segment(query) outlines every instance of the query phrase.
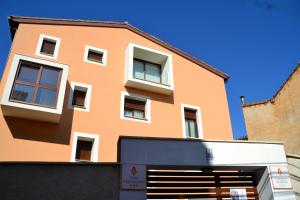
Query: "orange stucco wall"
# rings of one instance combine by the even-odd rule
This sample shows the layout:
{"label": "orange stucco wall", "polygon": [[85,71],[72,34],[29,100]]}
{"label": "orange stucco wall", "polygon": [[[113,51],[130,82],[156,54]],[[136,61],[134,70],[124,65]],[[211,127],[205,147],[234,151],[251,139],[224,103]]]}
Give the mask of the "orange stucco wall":
{"label": "orange stucco wall", "polygon": [[[99,151],[99,161],[117,161],[117,141],[119,136],[123,135],[182,138],[181,103],[197,106],[201,108],[204,137],[206,139],[232,139],[231,125],[224,82],[222,78],[150,41],[126,29],[91,27],[20,24],[11,49],[1,82],[0,93],[2,95],[13,57],[16,53],[52,61],[54,60],[36,56],[35,51],[40,33],[61,38],[61,42],[57,62],[68,64],[69,68],[68,80],[64,103],[63,115],[59,124],[55,124],[8,117],[4,117],[0,113],[0,160],[59,161],[70,161],[72,144],[72,135],[76,132],[81,132],[100,135]],[[172,54],[173,58],[174,88],[173,95],[163,95],[124,87],[125,59],[125,50],[129,42],[148,47]],[[120,111],[121,91],[126,91],[151,97],[151,124],[120,119]],[[92,91],[90,112],[74,111],[67,108],[70,84],[73,81],[92,85]],[[84,46],[89,45],[108,50],[107,66],[103,67],[83,62]]]}

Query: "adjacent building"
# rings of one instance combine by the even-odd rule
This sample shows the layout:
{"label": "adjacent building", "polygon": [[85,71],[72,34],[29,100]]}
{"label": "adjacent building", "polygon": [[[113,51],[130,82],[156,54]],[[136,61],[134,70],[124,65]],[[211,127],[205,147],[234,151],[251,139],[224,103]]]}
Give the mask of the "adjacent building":
{"label": "adjacent building", "polygon": [[300,155],[300,92],[299,88],[300,84],[300,63],[297,66],[273,97],[269,99],[262,101],[250,103],[246,103],[243,101],[242,105],[245,121],[248,138],[249,140],[272,141],[279,141],[284,142],[286,151],[287,153],[296,154]]}
{"label": "adjacent building", "polygon": [[[11,35],[13,40],[0,85],[1,102],[0,119],[0,158],[1,176],[11,177],[13,184],[4,184],[0,186],[5,189],[4,196],[24,194],[9,191],[28,191],[27,185],[53,185],[53,180],[71,181],[82,186],[75,189],[54,189],[53,194],[65,200],[75,191],[77,199],[97,199],[98,193],[90,192],[92,187],[86,187],[85,181],[76,182],[77,178],[68,179],[70,171],[61,169],[69,168],[76,171],[76,176],[89,181],[96,169],[102,169],[118,175],[101,175],[95,177],[110,178],[111,190],[104,190],[105,198],[120,199],[212,198],[216,199],[246,197],[250,199],[278,199],[283,198],[295,199],[290,183],[283,143],[269,142],[261,142],[233,141],[225,85],[228,75],[168,44],[134,27],[128,23],[78,20],[20,17],[11,16],[9,20]],[[26,192],[27,199],[36,199],[31,195],[43,196],[45,189],[37,189],[34,193]],[[31,177],[37,177],[36,173],[41,173],[42,180],[31,178],[31,182],[26,184],[14,181]],[[100,188],[102,182],[94,178],[93,187]],[[90,172],[85,174],[83,166]],[[12,161],[24,161],[16,164]],[[120,184],[120,188],[113,187]]]}

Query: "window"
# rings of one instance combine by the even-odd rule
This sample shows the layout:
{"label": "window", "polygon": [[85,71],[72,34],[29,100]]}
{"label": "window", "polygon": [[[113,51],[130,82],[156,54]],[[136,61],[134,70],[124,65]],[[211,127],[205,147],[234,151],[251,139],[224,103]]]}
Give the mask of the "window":
{"label": "window", "polygon": [[103,54],[102,52],[98,52],[91,50],[89,50],[88,53],[88,60],[100,63],[103,63]]}
{"label": "window", "polygon": [[98,153],[99,139],[99,135],[94,134],[90,134],[86,133],[75,132],[73,138],[72,148],[71,157],[71,161],[73,162],[78,161],[97,162],[98,160]]}
{"label": "window", "polygon": [[174,87],[173,78],[173,74],[172,55],[164,52],[159,51],[138,45],[129,43],[125,55],[125,86],[158,93],[169,95],[173,93]]}
{"label": "window", "polygon": [[151,98],[140,95],[134,94],[130,94],[122,91],[121,96],[121,112],[120,110],[121,115],[121,119],[125,119],[135,121],[150,123],[151,122],[150,107],[150,99]]}
{"label": "window", "polygon": [[93,143],[92,141],[87,141],[78,139],[77,142],[76,155],[75,159],[77,160],[75,161],[90,161],[91,159],[91,154]]}
{"label": "window", "polygon": [[60,38],[55,37],[42,34],[41,34],[39,38],[37,47],[36,51],[36,55],[53,59],[56,59],[58,55],[58,52],[60,44]]}
{"label": "window", "polygon": [[71,82],[71,88],[70,92],[69,101],[68,105],[69,109],[73,109],[83,111],[87,111],[87,113],[90,109],[91,94],[92,86],[87,84],[79,83],[75,82]]}
{"label": "window", "polygon": [[16,101],[43,106],[56,107],[57,97],[58,92],[59,88],[59,85],[61,70],[52,67],[30,62],[20,61],[19,67],[14,83],[10,98],[11,101]]}
{"label": "window", "polygon": [[86,45],[85,47],[84,60],[86,62],[99,65],[106,66],[107,56],[107,50],[102,49]]}
{"label": "window", "polygon": [[133,64],[133,74],[134,78],[140,79],[156,83],[158,83],[162,84],[161,73],[161,65],[137,59],[134,59]]}
{"label": "window", "polygon": [[2,112],[4,116],[23,118],[34,120],[58,123],[62,113],[69,66],[64,64],[17,54],[15,54],[12,60],[5,86],[2,94],[1,103]]}
{"label": "window", "polygon": [[198,130],[196,116],[196,111],[194,110],[186,109],[184,110],[185,118],[185,126],[186,136],[189,137],[194,138],[198,138]]}
{"label": "window", "polygon": [[196,106],[187,105],[185,104],[181,104],[182,119],[183,133],[183,137],[186,138],[203,138],[203,134],[201,117],[200,108]]}
{"label": "window", "polygon": [[145,119],[145,101],[141,101],[132,99],[125,98],[124,115],[126,117],[128,117],[138,119]]}
{"label": "window", "polygon": [[49,39],[44,39],[42,43],[41,51],[40,52],[48,55],[52,55],[53,57],[55,48],[56,43],[55,41],[47,40]]}
{"label": "window", "polygon": [[82,107],[83,109],[85,105],[86,91],[82,91],[75,89],[73,94],[73,98],[72,105],[75,106]]}

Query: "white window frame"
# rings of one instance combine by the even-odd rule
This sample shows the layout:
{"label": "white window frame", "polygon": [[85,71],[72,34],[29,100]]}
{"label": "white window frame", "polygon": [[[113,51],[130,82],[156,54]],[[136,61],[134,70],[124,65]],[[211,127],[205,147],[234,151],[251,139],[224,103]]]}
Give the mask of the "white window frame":
{"label": "white window frame", "polygon": [[[67,79],[69,66],[64,64],[48,61],[35,58],[27,56],[16,54],[13,59],[4,90],[1,102],[2,105],[4,105],[21,108],[31,110],[33,110],[45,112],[56,114],[61,114],[62,112],[64,98]],[[22,60],[37,63],[42,64],[53,67],[54,68],[58,68],[62,70],[62,73],[60,83],[59,90],[56,107],[54,108],[50,108],[37,105],[32,105],[24,103],[10,101],[10,96],[14,82],[15,78],[19,65],[20,60]]]}
{"label": "white window frame", "polygon": [[[60,38],[56,37],[43,34],[40,34],[38,41],[37,47],[36,50],[36,55],[39,56],[52,59],[57,59],[60,46],[61,40]],[[56,43],[55,46],[54,53],[53,55],[49,55],[41,53],[41,49],[44,39],[47,40],[52,41]]]}
{"label": "white window frame", "polygon": [[[77,82],[71,82],[71,86],[69,94],[68,104],[68,108],[70,109],[74,109],[75,110],[89,112],[90,110],[92,87],[91,85],[81,83]],[[86,91],[86,94],[84,108],[77,107],[72,105],[73,98],[74,92],[74,91],[77,87],[80,91]]]}
{"label": "white window frame", "polygon": [[78,162],[76,161],[76,157],[77,143],[78,139],[88,141],[93,141],[93,145],[91,154],[91,158],[90,162],[98,162],[99,144],[99,135],[95,134],[84,133],[80,132],[74,132],[72,146],[71,158],[71,162]]}
{"label": "white window frame", "polygon": [[[173,68],[172,55],[167,53],[139,45],[133,43],[129,43],[125,55],[125,77],[124,84],[127,86],[150,91],[169,95],[173,93],[174,89]],[[134,78],[133,73],[133,62],[134,58],[136,58],[150,62],[157,63],[157,62],[153,61],[160,57],[160,59],[164,58],[167,60],[161,64],[162,70],[162,74],[166,73],[168,81],[167,85],[162,84]],[[140,54],[140,58],[135,55],[135,51],[140,52],[145,52]]]}
{"label": "white window frame", "polygon": [[181,112],[182,124],[182,128],[183,138],[193,138],[195,137],[187,137],[185,123],[185,114],[184,112],[185,108],[188,109],[195,111],[196,111],[196,119],[198,131],[198,138],[195,138],[196,139],[202,139],[204,138],[203,127],[202,122],[201,111],[200,107],[186,104],[181,104]]}
{"label": "white window frame", "polygon": [[[126,92],[121,92],[120,110],[120,119],[129,120],[139,122],[147,123],[151,123],[151,102],[150,97],[137,94],[130,93]],[[138,119],[126,117],[125,118],[124,113],[125,99],[127,96],[128,98],[140,101],[144,101],[145,103],[145,119]]]}
{"label": "white window frame", "polygon": [[[107,50],[95,47],[89,45],[85,45],[84,56],[84,62],[85,62],[98,65],[102,66],[106,66],[107,64]],[[90,50],[103,54],[102,61],[102,63],[94,61],[89,60],[88,58],[88,54],[89,50]]]}

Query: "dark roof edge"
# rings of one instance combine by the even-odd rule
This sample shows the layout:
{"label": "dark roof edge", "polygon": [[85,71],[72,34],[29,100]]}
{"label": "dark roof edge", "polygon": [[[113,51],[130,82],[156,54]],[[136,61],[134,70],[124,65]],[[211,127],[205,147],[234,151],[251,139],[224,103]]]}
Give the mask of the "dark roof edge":
{"label": "dark roof edge", "polygon": [[268,102],[273,103],[275,102],[275,98],[279,95],[280,92],[286,84],[291,78],[295,72],[296,72],[299,67],[300,69],[300,62],[298,62],[297,66],[294,68],[292,72],[288,77],[283,83],[272,98],[260,101],[250,103],[246,103],[242,105],[242,107],[246,107],[258,105],[263,104],[270,103]]}
{"label": "dark roof edge", "polygon": [[66,25],[77,26],[86,26],[103,27],[120,28],[124,28],[129,30],[167,49],[187,59],[196,64],[221,77],[226,81],[229,79],[229,75],[213,67],[202,61],[167,43],[141,30],[133,26],[126,22],[119,22],[103,21],[81,20],[60,19],[48,18],[37,18],[33,17],[13,16],[9,16],[9,22],[12,39],[15,33],[15,32],[18,27],[19,23],[40,24]]}

